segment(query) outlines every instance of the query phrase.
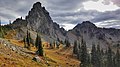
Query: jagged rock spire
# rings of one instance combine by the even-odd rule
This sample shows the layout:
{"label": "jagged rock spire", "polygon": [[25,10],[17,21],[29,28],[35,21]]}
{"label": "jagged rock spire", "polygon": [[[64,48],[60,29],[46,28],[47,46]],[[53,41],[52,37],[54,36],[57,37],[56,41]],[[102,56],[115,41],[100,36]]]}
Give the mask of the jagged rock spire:
{"label": "jagged rock spire", "polygon": [[36,2],[35,4],[34,2],[33,8],[37,8],[41,7],[41,3],[40,2]]}

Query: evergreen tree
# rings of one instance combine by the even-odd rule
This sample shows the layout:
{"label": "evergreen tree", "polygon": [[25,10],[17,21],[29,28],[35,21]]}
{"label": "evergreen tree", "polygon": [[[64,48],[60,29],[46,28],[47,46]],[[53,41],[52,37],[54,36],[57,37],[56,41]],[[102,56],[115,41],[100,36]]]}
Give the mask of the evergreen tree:
{"label": "evergreen tree", "polygon": [[103,67],[107,67],[107,58],[108,50],[106,49],[104,54],[103,61]]}
{"label": "evergreen tree", "polygon": [[110,47],[108,47],[107,56],[107,67],[113,67],[112,56],[112,51]]}
{"label": "evergreen tree", "polygon": [[80,61],[81,51],[81,44],[79,42],[78,49],[77,57]]}
{"label": "evergreen tree", "polygon": [[61,42],[59,43],[64,44],[62,40],[59,41]]}
{"label": "evergreen tree", "polygon": [[101,58],[100,63],[101,61],[101,67],[104,67],[104,52],[102,48],[100,52],[101,54]]}
{"label": "evergreen tree", "polygon": [[97,63],[96,65],[97,59],[97,53],[96,49],[95,44],[92,45],[91,58],[91,65],[92,63],[93,67],[97,67]]}
{"label": "evergreen tree", "polygon": [[1,23],[1,18],[0,20],[0,37],[3,38],[4,36],[5,31],[3,31]]}
{"label": "evergreen tree", "polygon": [[101,51],[101,56],[104,55],[104,52],[102,48],[101,50],[100,53]]}
{"label": "evergreen tree", "polygon": [[27,46],[26,46],[29,50],[30,48],[30,34],[27,29],[27,36],[26,38]]}
{"label": "evergreen tree", "polygon": [[2,29],[1,24],[1,19],[0,22],[0,33],[1,31],[1,27]]}
{"label": "evergreen tree", "polygon": [[116,67],[120,67],[120,54],[119,49],[117,49],[116,56]]}
{"label": "evergreen tree", "polygon": [[61,39],[57,38],[57,41],[60,42],[60,40]]}
{"label": "evergreen tree", "polygon": [[101,67],[101,58],[102,60],[101,55],[100,45],[97,45],[97,62],[96,63],[98,67]]}
{"label": "evergreen tree", "polygon": [[60,49],[59,48],[59,44],[60,46],[59,42],[56,42],[56,48]]}
{"label": "evergreen tree", "polygon": [[87,57],[87,62],[88,66],[86,67],[91,67],[91,56],[88,52]]}
{"label": "evergreen tree", "polygon": [[24,37],[23,40],[24,44],[24,48],[28,47],[26,45],[26,37]]}
{"label": "evergreen tree", "polygon": [[114,56],[113,59],[113,66],[116,67],[117,67],[116,58],[116,56]]}
{"label": "evergreen tree", "polygon": [[74,41],[73,53],[76,54],[78,53],[77,42],[78,41]]}
{"label": "evergreen tree", "polygon": [[50,48],[53,49],[53,47],[51,43],[50,44]]}
{"label": "evergreen tree", "polygon": [[66,47],[70,47],[70,43],[69,40],[65,39],[65,43]]}
{"label": "evergreen tree", "polygon": [[0,20],[0,37],[2,37],[2,29],[1,22],[1,18]]}
{"label": "evergreen tree", "polygon": [[41,39],[39,35],[37,34],[36,40],[35,44],[37,49],[38,49],[36,52],[37,55],[42,56],[43,56],[43,51]]}
{"label": "evergreen tree", "polygon": [[24,47],[30,49],[31,46],[30,45],[31,43],[34,47],[34,43],[32,42],[34,42],[30,35],[30,34],[27,29],[27,34],[26,35],[23,39],[24,45]]}
{"label": "evergreen tree", "polygon": [[55,47],[56,43],[55,40],[53,43],[53,48],[57,48]]}
{"label": "evergreen tree", "polygon": [[80,61],[81,61],[80,67],[87,67],[88,65],[88,58],[87,54],[88,56],[87,51],[86,43],[82,40],[81,45],[80,57]]}
{"label": "evergreen tree", "polygon": [[39,40],[38,36],[39,38],[38,34],[37,34],[35,42],[35,47],[38,48]]}
{"label": "evergreen tree", "polygon": [[79,42],[78,44],[78,49],[82,48],[81,47],[81,44]]}

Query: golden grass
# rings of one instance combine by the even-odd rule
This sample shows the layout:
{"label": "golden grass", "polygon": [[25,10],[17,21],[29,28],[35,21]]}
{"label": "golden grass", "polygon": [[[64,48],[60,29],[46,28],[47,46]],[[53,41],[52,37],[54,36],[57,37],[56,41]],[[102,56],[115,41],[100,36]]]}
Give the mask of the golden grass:
{"label": "golden grass", "polygon": [[13,51],[10,49],[0,44],[0,67],[34,67],[32,66],[37,67],[47,67],[41,63],[38,63],[32,60],[33,59],[19,54],[14,51]]}
{"label": "golden grass", "polygon": [[12,30],[8,31],[6,35],[5,34],[4,38],[8,39],[12,39],[16,34],[16,31]]}
{"label": "golden grass", "polygon": [[[71,47],[69,48],[63,48],[62,44],[61,44],[59,49],[55,48],[56,49],[49,49],[49,43],[45,42],[41,43],[44,45],[43,52],[44,50],[45,57],[42,58],[44,58],[42,62],[40,63],[38,63],[34,61],[32,61],[32,58],[28,58],[20,55],[14,52],[7,49],[5,50],[9,52],[4,54],[8,54],[12,56],[0,55],[0,65],[2,65],[4,67],[47,67],[47,64],[45,62],[47,61],[50,66],[53,67],[60,67],[58,66],[65,67],[79,67],[79,63],[81,63],[72,56],[72,51],[71,53],[72,48]],[[24,47],[24,43],[21,41],[20,40],[8,39],[8,41],[18,46]],[[35,52],[36,50],[36,48],[35,47],[31,47],[30,51]],[[32,55],[33,57],[35,56],[33,55]],[[6,59],[3,58],[8,58]],[[5,62],[2,62],[3,61]]]}

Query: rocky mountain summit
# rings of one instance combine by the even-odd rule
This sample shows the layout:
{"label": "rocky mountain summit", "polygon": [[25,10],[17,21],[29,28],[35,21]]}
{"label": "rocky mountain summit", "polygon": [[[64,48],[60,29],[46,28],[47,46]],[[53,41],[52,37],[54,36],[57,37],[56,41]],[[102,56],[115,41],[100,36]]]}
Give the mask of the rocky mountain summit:
{"label": "rocky mountain summit", "polygon": [[49,36],[57,38],[61,38],[62,35],[63,37],[63,32],[60,31],[64,31],[65,33],[65,30],[61,29],[57,23],[53,22],[53,21],[50,16],[49,13],[45,8],[46,7],[42,7],[40,2],[38,2],[34,4],[32,9],[29,11],[28,16],[26,16],[26,21],[28,22],[27,26],[30,30],[42,33],[43,34],[49,35]]}
{"label": "rocky mountain summit", "polygon": [[[49,14],[49,12],[44,8],[46,7],[42,7],[40,2],[36,2],[36,4],[35,2],[32,8],[29,12],[25,19],[19,18],[14,21],[12,25],[13,29],[14,28],[18,27],[21,28],[20,32],[25,33],[26,33],[26,31],[27,29],[33,32],[37,32],[47,36],[52,39],[57,40],[58,37],[60,40],[65,39],[65,36],[66,32],[64,28],[60,28],[60,27],[55,21],[54,23]],[[45,37],[44,36],[45,40],[49,38]],[[25,36],[23,35],[19,34],[22,36]]]}

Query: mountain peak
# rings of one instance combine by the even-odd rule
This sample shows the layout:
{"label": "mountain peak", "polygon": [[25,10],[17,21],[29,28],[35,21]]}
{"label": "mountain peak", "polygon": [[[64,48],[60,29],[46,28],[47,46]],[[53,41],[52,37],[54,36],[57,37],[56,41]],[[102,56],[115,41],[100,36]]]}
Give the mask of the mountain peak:
{"label": "mountain peak", "polygon": [[95,24],[91,23],[93,22],[87,21],[82,21],[84,22],[80,24],[86,26],[91,27],[96,27]]}
{"label": "mountain peak", "polygon": [[84,21],[80,24],[78,24],[74,27],[77,28],[85,28],[83,27],[88,28],[96,28],[96,25],[89,21]]}
{"label": "mountain peak", "polygon": [[41,7],[41,3],[39,2],[37,2],[33,4],[33,8],[37,8]]}

